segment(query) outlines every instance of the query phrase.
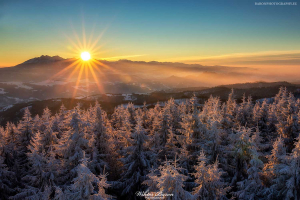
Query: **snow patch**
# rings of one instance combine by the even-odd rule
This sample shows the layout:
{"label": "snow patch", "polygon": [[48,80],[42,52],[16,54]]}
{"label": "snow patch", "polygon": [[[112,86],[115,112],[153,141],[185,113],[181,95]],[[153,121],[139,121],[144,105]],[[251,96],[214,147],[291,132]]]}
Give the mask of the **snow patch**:
{"label": "snow patch", "polygon": [[7,110],[13,107],[13,105],[9,105],[5,107],[0,110],[0,112],[6,111]]}
{"label": "snow patch", "polygon": [[0,94],[6,94],[8,92],[5,92],[3,88],[0,88]]}
{"label": "snow patch", "polygon": [[21,88],[30,90],[33,89],[32,87],[25,85],[21,82],[0,82],[0,83],[10,85],[14,85],[18,87],[15,87],[16,89]]}
{"label": "snow patch", "polygon": [[55,81],[47,80],[45,81],[33,83],[30,83],[34,85],[47,86],[62,85],[67,84],[67,82],[61,81]]}

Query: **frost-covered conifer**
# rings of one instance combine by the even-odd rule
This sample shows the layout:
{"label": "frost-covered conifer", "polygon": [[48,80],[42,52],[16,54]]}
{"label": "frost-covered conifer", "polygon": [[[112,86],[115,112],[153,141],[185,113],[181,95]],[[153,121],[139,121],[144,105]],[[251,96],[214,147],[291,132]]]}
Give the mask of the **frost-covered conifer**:
{"label": "frost-covered conifer", "polygon": [[145,180],[147,173],[149,170],[151,165],[150,161],[151,157],[151,154],[149,155],[146,148],[145,149],[145,144],[148,139],[145,129],[142,126],[142,120],[139,118],[137,118],[137,123],[134,131],[131,136],[130,142],[130,146],[125,149],[126,153],[125,157],[121,159],[124,162],[125,170],[122,176],[122,180],[123,182],[124,188],[122,192],[122,196],[126,196],[128,198],[136,198],[135,193],[136,191],[140,191],[142,187],[141,183]]}
{"label": "frost-covered conifer", "polygon": [[218,168],[218,164],[217,160],[214,164],[210,165],[207,164],[207,159],[203,151],[199,155],[198,159],[198,163],[195,167],[196,172],[192,174],[196,178],[195,182],[198,186],[194,188],[194,195],[195,199],[208,200],[221,199],[226,196],[226,192],[228,189],[225,183],[223,182],[221,177],[223,173],[221,169]]}
{"label": "frost-covered conifer", "polygon": [[180,173],[179,174],[179,169],[176,164],[176,159],[173,164],[168,161],[166,161],[163,165],[159,167],[159,171],[160,175],[153,175],[148,177],[154,182],[152,183],[157,183],[157,189],[158,187],[160,193],[163,194],[168,195],[164,198],[167,200],[177,200],[188,199],[192,199],[192,196],[188,191],[184,190],[184,183],[187,179],[188,177]]}
{"label": "frost-covered conifer", "polygon": [[[85,159],[85,154],[83,151],[83,157],[80,162],[82,162],[76,168],[76,173],[77,173],[76,177],[72,180],[72,184],[69,187],[65,192],[64,196],[68,199],[77,200],[91,200],[89,199],[98,200],[106,200],[110,198],[110,196],[105,193],[105,188],[109,187],[109,184],[107,184],[106,179],[106,175],[104,175],[100,176],[101,181],[95,174],[93,174],[87,166],[88,162],[86,158]],[[98,192],[96,192],[96,189],[94,185],[98,185]]]}
{"label": "frost-covered conifer", "polygon": [[26,107],[24,111],[24,114],[22,119],[18,125],[19,137],[19,144],[23,147],[23,151],[25,152],[28,145],[30,141],[32,136],[33,136],[33,123],[32,119],[31,114],[28,107]]}
{"label": "frost-covered conifer", "polygon": [[244,180],[237,183],[238,187],[238,191],[235,194],[235,196],[242,200],[253,200],[261,198],[263,198],[263,186],[260,177],[261,170],[263,166],[263,162],[259,159],[257,153],[254,151],[252,154],[252,158],[249,163],[249,167],[247,171],[248,177]]}
{"label": "frost-covered conifer", "polygon": [[4,154],[5,156],[5,150],[4,152],[5,146],[5,133],[3,128],[1,126],[0,128],[0,190],[1,198],[6,199],[11,196],[15,194],[15,188],[14,188],[17,181],[14,172],[9,170],[6,164],[4,163],[5,159]]}
{"label": "frost-covered conifer", "polygon": [[57,152],[60,157],[61,157],[62,161],[62,168],[60,180],[61,182],[66,183],[70,182],[74,177],[76,173],[75,169],[80,162],[79,162],[83,157],[83,150],[88,149],[89,147],[85,129],[86,126],[80,118],[80,116],[77,111],[73,111],[72,117],[69,122],[69,130],[63,133],[63,137],[60,139],[59,144],[57,147]]}

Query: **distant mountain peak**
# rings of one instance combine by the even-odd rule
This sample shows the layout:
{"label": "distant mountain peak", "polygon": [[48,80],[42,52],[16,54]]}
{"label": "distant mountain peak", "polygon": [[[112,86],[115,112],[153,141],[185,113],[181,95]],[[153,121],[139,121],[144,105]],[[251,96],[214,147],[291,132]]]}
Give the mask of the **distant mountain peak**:
{"label": "distant mountain peak", "polygon": [[65,59],[59,56],[55,56],[41,55],[43,56],[33,58],[26,61],[21,64],[43,64],[55,62],[64,60]]}

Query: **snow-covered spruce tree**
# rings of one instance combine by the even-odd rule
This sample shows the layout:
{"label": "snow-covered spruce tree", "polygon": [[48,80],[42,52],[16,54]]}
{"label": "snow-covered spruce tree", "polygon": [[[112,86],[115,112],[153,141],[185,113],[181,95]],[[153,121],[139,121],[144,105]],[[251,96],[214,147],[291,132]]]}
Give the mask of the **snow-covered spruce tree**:
{"label": "snow-covered spruce tree", "polygon": [[[130,138],[132,130],[133,125],[130,118],[130,114],[128,110],[126,109],[125,109],[121,117],[122,121],[122,125],[121,126],[118,130],[119,140],[121,142],[119,147],[128,147],[130,144]],[[121,150],[122,152],[122,149]]]}
{"label": "snow-covered spruce tree", "polygon": [[[159,171],[160,175],[153,174],[147,177],[149,177],[153,184],[157,183],[156,187],[157,187],[160,193],[166,195],[164,199],[169,200],[177,200],[192,199],[193,197],[189,192],[183,189],[184,185],[184,183],[187,179],[188,177],[180,173],[179,174],[179,169],[176,164],[176,159],[173,164],[168,161],[165,161],[163,165],[159,167]],[[149,182],[143,182],[147,184]],[[154,187],[154,185],[151,186]]]}
{"label": "snow-covered spruce tree", "polygon": [[32,122],[33,126],[32,127],[32,132],[34,133],[41,130],[42,125],[43,123],[39,115],[37,115],[33,117]]}
{"label": "snow-covered spruce tree", "polygon": [[89,141],[85,138],[87,138],[86,129],[86,125],[81,119],[79,114],[77,110],[74,110],[69,121],[69,130],[63,133],[63,137],[60,140],[56,150],[60,158],[62,163],[61,168],[59,179],[60,184],[66,184],[70,183],[73,178],[75,177],[76,173],[75,169],[79,163],[79,162],[83,157],[83,150],[89,149]]}
{"label": "snow-covered spruce tree", "polygon": [[249,163],[250,165],[247,171],[248,177],[248,178],[244,180],[237,183],[238,187],[238,191],[234,193],[235,196],[242,200],[251,200],[262,199],[263,197],[263,193],[264,189],[260,177],[261,170],[263,166],[263,162],[258,158],[258,155],[254,149],[252,152],[252,158]]}
{"label": "snow-covered spruce tree", "polygon": [[212,162],[215,161],[219,156],[223,161],[224,153],[224,146],[222,146],[221,141],[223,139],[222,136],[222,131],[219,127],[218,129],[219,123],[216,121],[209,121],[207,125],[208,127],[206,131],[206,137],[203,141],[205,142],[203,146],[203,148],[208,155],[209,160]]}
{"label": "snow-covered spruce tree", "polygon": [[1,154],[0,157],[0,191],[1,197],[3,200],[8,199],[16,193],[15,186],[16,188],[17,182],[14,172],[10,171],[4,163],[4,158]]}
{"label": "snow-covered spruce tree", "polygon": [[162,113],[159,104],[157,103],[153,109],[149,111],[150,113],[150,121],[151,119],[149,130],[149,143],[148,141],[149,147],[153,152],[157,153],[161,150],[160,137],[160,131],[162,123]]}
{"label": "snow-covered spruce tree", "polygon": [[[169,105],[171,104],[166,104],[165,106],[162,110],[161,113],[162,111],[161,121],[159,130],[160,146],[163,147],[164,147],[167,141],[167,136],[169,132],[169,130],[172,124],[172,117]],[[167,107],[166,107],[167,105],[169,106]]]}
{"label": "snow-covered spruce tree", "polygon": [[289,178],[286,183],[287,190],[286,194],[285,199],[290,199],[299,200],[300,198],[300,136],[298,136],[296,143],[295,141],[295,146],[292,152],[289,164],[289,168],[290,170],[288,172]]}
{"label": "snow-covered spruce tree", "polygon": [[15,199],[42,199],[46,196],[49,196],[51,193],[51,188],[49,188],[53,185],[54,177],[52,171],[55,169],[49,169],[49,166],[47,164],[47,160],[46,156],[45,149],[42,143],[42,135],[38,131],[31,140],[29,147],[28,146],[29,151],[27,154],[28,159],[30,168],[29,169],[26,176],[22,178],[23,184],[24,182],[25,187],[21,189],[19,193],[12,198]]}
{"label": "snow-covered spruce tree", "polygon": [[33,123],[32,119],[31,114],[28,107],[26,107],[24,111],[24,114],[22,119],[18,124],[18,128],[17,126],[19,133],[19,143],[23,148],[24,151],[26,151],[26,148],[30,142],[31,139],[33,135],[33,130],[32,132],[33,127]]}
{"label": "snow-covered spruce tree", "polygon": [[278,94],[276,95],[274,103],[275,111],[275,115],[277,120],[276,127],[278,134],[283,138],[287,148],[287,151],[290,153],[293,147],[293,143],[294,139],[298,136],[298,130],[299,128],[297,124],[298,122],[297,111],[296,106],[295,108],[296,103],[295,99],[292,93],[288,94],[286,88],[281,88]]}
{"label": "snow-covered spruce tree", "polygon": [[6,144],[5,137],[5,132],[3,128],[1,126],[0,129],[0,190],[1,198],[6,199],[15,194],[15,188],[17,184],[17,179],[16,181],[15,173],[9,170],[4,162],[5,160],[5,142]]}
{"label": "snow-covered spruce tree", "polygon": [[111,185],[107,183],[107,174],[105,174],[105,170],[104,169],[104,173],[99,175],[99,177],[100,181],[97,182],[98,192],[92,196],[92,199],[95,200],[105,200],[112,199],[113,197],[105,193],[105,189],[109,188],[110,186]]}
{"label": "snow-covered spruce tree", "polygon": [[63,105],[65,104],[62,104],[56,117],[58,121],[57,128],[61,131],[57,131],[53,129],[53,131],[55,131],[59,133],[58,137],[60,138],[62,133],[62,132],[67,131],[67,127],[68,121],[67,121],[69,118],[71,114],[70,111],[67,111],[65,106]]}
{"label": "snow-covered spruce tree", "polygon": [[181,137],[181,146],[186,146],[187,149],[193,154],[197,155],[202,147],[203,148],[204,139],[207,137],[207,131],[206,126],[200,121],[197,110],[193,112],[195,113],[183,115],[182,119],[180,133],[183,134],[179,137]]}
{"label": "snow-covered spruce tree", "polygon": [[153,193],[155,193],[159,191],[159,189],[157,187],[158,181],[157,181],[159,173],[158,174],[158,169],[154,169],[153,166],[150,171],[147,175],[147,179],[141,184],[146,185],[147,185],[147,189],[146,191]]}
{"label": "snow-covered spruce tree", "polygon": [[286,169],[288,169],[287,160],[286,147],[285,147],[283,139],[279,136],[275,142],[274,141],[272,152],[271,150],[271,155],[267,156],[268,160],[268,163],[266,163],[263,170],[264,170],[264,174],[265,178],[264,185],[268,186],[265,191],[265,195],[266,193],[269,199],[278,199],[282,198],[282,195],[286,187],[285,186],[285,181],[287,178],[285,174]]}
{"label": "snow-covered spruce tree", "polygon": [[232,151],[231,153],[232,157],[227,158],[230,159],[232,163],[230,163],[231,166],[235,166],[231,169],[230,173],[232,178],[230,186],[236,186],[236,183],[241,181],[247,178],[247,176],[248,164],[251,159],[251,157],[253,149],[253,145],[251,142],[251,128],[242,127],[237,130],[235,134],[231,134],[231,144],[227,147]]}
{"label": "snow-covered spruce tree", "polygon": [[163,148],[163,152],[168,159],[174,160],[177,154],[178,155],[179,153],[179,148],[177,146],[178,142],[178,138],[176,134],[175,136],[173,129],[172,131],[172,127],[170,127],[168,137],[167,142],[164,149]]}
{"label": "snow-covered spruce tree", "polygon": [[[285,199],[290,200],[295,199],[295,200],[300,198],[299,190],[300,188],[300,151],[300,140],[299,136],[295,143],[295,147],[292,151],[292,153],[289,157],[284,155],[284,151],[279,158],[283,159],[281,163],[275,164],[273,168],[274,176],[273,183],[270,188],[266,191],[269,199]],[[282,146],[283,142],[279,140],[278,144],[274,144],[274,149],[281,149],[276,146]],[[271,153],[276,155],[276,151]],[[275,156],[270,157],[274,158]]]}
{"label": "snow-covered spruce tree", "polygon": [[[100,176],[100,179],[90,171],[90,170],[87,166],[88,161],[85,157],[85,153],[83,151],[83,157],[80,162],[81,162],[76,168],[76,173],[77,173],[76,177],[72,180],[72,184],[65,190],[64,195],[60,194],[62,192],[57,192],[58,197],[63,195],[66,199],[79,200],[107,200],[111,198],[110,196],[105,193],[105,188],[109,188],[109,184],[106,181],[106,176],[105,174]],[[96,184],[98,192],[96,192]]]}
{"label": "snow-covered spruce tree", "polygon": [[294,148],[291,155],[289,157],[285,156],[285,163],[281,164],[280,163],[278,167],[274,168],[278,170],[275,171],[276,178],[274,179],[274,183],[271,187],[269,191],[269,199],[277,199],[296,200],[300,198],[299,190],[300,188],[300,141],[299,143],[300,138],[298,138]]}
{"label": "snow-covered spruce tree", "polygon": [[27,153],[27,157],[29,161],[29,169],[26,176],[22,178],[22,179],[25,184],[25,188],[21,190],[19,194],[14,197],[18,198],[22,198],[26,196],[29,198],[39,198],[49,195],[53,192],[55,183],[55,178],[58,162],[55,157],[55,149],[58,143],[57,133],[52,131],[52,127],[49,114],[44,121],[43,126],[43,131],[41,134],[38,130],[33,138],[32,138],[28,147],[29,152]]}
{"label": "snow-covered spruce tree", "polygon": [[137,115],[135,116],[142,116],[142,119],[144,127],[147,129],[150,127],[149,112],[147,108],[146,102],[145,101],[141,110],[140,108],[141,112],[139,115],[135,114]]}
{"label": "snow-covered spruce tree", "polygon": [[41,121],[42,123],[40,127],[39,126],[39,131],[44,132],[44,131],[48,126],[52,124],[51,111],[46,107],[43,111],[43,113],[41,117]]}
{"label": "snow-covered spruce tree", "polygon": [[201,111],[199,116],[201,121],[206,127],[206,135],[204,140],[202,140],[203,145],[202,145],[210,161],[210,162],[214,162],[218,155],[218,158],[221,164],[226,166],[227,161],[226,156],[226,148],[229,142],[228,132],[224,128],[225,122],[224,115],[220,100],[218,97],[213,97],[211,96],[203,106],[203,110]]}
{"label": "snow-covered spruce tree", "polygon": [[127,106],[126,110],[128,111],[129,115],[129,120],[132,125],[135,125],[136,123],[136,119],[135,119],[136,117],[135,108],[133,103],[131,102],[127,104]]}
{"label": "snow-covered spruce tree", "polygon": [[122,176],[121,180],[123,183],[123,188],[122,194],[123,198],[130,199],[136,199],[135,192],[140,191],[143,187],[141,184],[145,179],[148,172],[151,166],[150,160],[151,156],[145,147],[145,144],[148,138],[145,130],[142,126],[142,120],[139,118],[137,118],[137,123],[135,127],[134,131],[131,136],[130,142],[130,146],[125,149],[126,153],[125,157],[121,159],[125,166],[125,170]]}
{"label": "snow-covered spruce tree", "polygon": [[269,144],[265,142],[264,138],[261,136],[262,134],[259,130],[258,126],[257,128],[256,126],[255,131],[252,131],[251,140],[251,142],[255,150],[257,151],[258,155],[258,156],[262,156],[265,155],[265,152],[268,148],[269,150],[270,145]]}
{"label": "snow-covered spruce tree", "polygon": [[224,118],[226,122],[226,123],[223,124],[225,129],[232,129],[234,126],[234,124],[236,116],[237,109],[237,105],[236,101],[234,97],[234,90],[232,89],[231,93],[230,93],[227,101],[223,109],[225,110],[225,114]]}
{"label": "snow-covered spruce tree", "polygon": [[121,128],[124,114],[123,114],[125,111],[126,110],[123,105],[119,106],[118,106],[114,108],[114,111],[112,115],[111,116],[111,122],[113,127],[117,130],[119,130]]}
{"label": "snow-covered spruce tree", "polygon": [[223,173],[221,169],[219,168],[218,167],[218,161],[211,165],[207,165],[207,159],[203,151],[201,151],[199,156],[198,159],[198,163],[195,167],[196,172],[192,174],[196,178],[195,182],[198,186],[194,188],[194,197],[195,199],[204,200],[210,200],[221,199],[226,196],[226,193],[229,188],[228,188],[224,182],[223,182],[221,177]]}
{"label": "snow-covered spruce tree", "polygon": [[3,133],[3,151],[5,162],[9,168],[16,170],[17,170],[16,165],[16,157],[19,149],[18,147],[18,143],[19,135],[18,131],[16,127],[13,123],[7,122],[6,127]]}
{"label": "snow-covered spruce tree", "polygon": [[108,161],[111,156],[116,156],[113,151],[114,147],[114,144],[112,140],[113,134],[112,136],[111,128],[112,130],[110,123],[109,123],[105,112],[101,109],[100,105],[96,102],[95,106],[92,108],[93,112],[91,122],[91,130],[94,140],[94,142],[91,154],[91,169],[95,170],[98,174],[103,172],[104,166],[108,167],[106,162],[104,161]]}
{"label": "snow-covered spruce tree", "polygon": [[58,114],[54,114],[56,115],[52,116],[52,119],[51,128],[53,132],[56,132],[57,136],[57,138],[61,138],[62,130],[60,128],[60,122],[59,115]]}
{"label": "snow-covered spruce tree", "polygon": [[219,97],[215,97],[211,96],[210,97],[205,103],[203,106],[202,111],[198,114],[201,116],[199,116],[201,120],[204,124],[208,123],[210,121],[216,121],[220,123],[222,122],[222,118],[223,118],[222,114],[220,98]]}
{"label": "snow-covered spruce tree", "polygon": [[244,126],[251,127],[252,123],[252,117],[253,113],[252,112],[253,110],[252,99],[250,95],[247,100],[245,94],[244,93],[242,100],[242,101],[241,105],[240,103],[237,109],[236,118],[237,127],[240,126]]}
{"label": "snow-covered spruce tree", "polygon": [[30,143],[31,138],[34,136],[33,129],[33,121],[28,107],[26,107],[24,111],[24,114],[22,120],[18,123],[17,127],[18,137],[17,141],[18,151],[16,156],[15,159],[17,163],[17,174],[18,178],[22,178],[21,177],[26,175],[28,170],[28,162],[27,158],[26,153],[28,153],[28,147]]}
{"label": "snow-covered spruce tree", "polygon": [[260,132],[261,132],[264,134],[262,135],[264,139],[270,139],[266,137],[269,135],[267,133],[269,132],[268,121],[269,116],[268,115],[269,106],[267,102],[267,99],[263,99],[265,100],[261,103],[259,101],[257,102],[256,103],[253,109],[253,125],[258,127]]}
{"label": "snow-covered spruce tree", "polygon": [[41,144],[47,156],[50,155],[50,151],[55,151],[55,149],[59,141],[59,138],[58,140],[57,135],[58,133],[53,131],[51,127],[51,123],[47,125],[44,130],[41,139]]}

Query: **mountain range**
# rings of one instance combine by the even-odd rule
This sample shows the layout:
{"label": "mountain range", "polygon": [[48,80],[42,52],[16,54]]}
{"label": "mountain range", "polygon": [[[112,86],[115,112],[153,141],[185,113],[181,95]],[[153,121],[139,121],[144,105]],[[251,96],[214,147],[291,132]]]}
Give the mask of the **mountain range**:
{"label": "mountain range", "polygon": [[[97,95],[109,94],[114,95],[118,94],[124,98],[131,99],[127,94],[149,94],[158,91],[175,92],[209,90],[211,93],[217,85],[222,85],[222,88],[235,88],[240,89],[266,87],[289,86],[293,84],[279,81],[269,83],[259,81],[263,78],[257,75],[254,69],[239,67],[215,66],[206,66],[195,64],[189,64],[165,62],[150,62],[125,60],[113,61],[98,60],[94,62],[93,66],[82,66],[75,58],[66,59],[56,56],[50,56],[44,55],[26,61],[13,67],[0,68],[0,111],[6,107],[15,104],[57,98],[75,98],[80,99]],[[250,82],[246,84],[235,84],[240,82]]]}

